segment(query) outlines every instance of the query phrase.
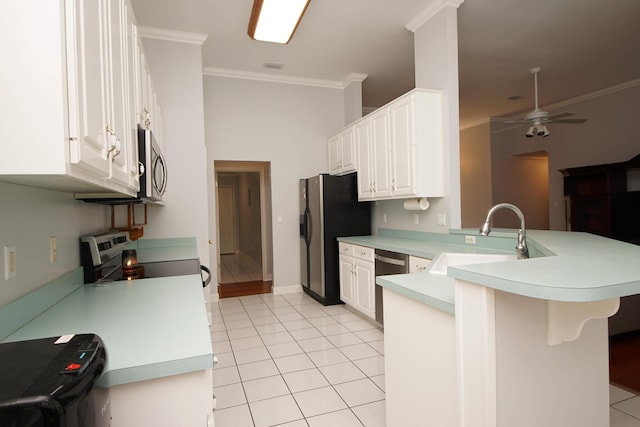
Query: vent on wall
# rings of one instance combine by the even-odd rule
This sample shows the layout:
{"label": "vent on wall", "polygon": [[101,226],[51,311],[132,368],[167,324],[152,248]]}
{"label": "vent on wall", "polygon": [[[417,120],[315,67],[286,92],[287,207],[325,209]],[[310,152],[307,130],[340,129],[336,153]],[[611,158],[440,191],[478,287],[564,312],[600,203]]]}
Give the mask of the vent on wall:
{"label": "vent on wall", "polygon": [[279,70],[283,68],[283,64],[281,63],[271,62],[267,62],[265,63],[264,64],[264,68],[269,69]]}

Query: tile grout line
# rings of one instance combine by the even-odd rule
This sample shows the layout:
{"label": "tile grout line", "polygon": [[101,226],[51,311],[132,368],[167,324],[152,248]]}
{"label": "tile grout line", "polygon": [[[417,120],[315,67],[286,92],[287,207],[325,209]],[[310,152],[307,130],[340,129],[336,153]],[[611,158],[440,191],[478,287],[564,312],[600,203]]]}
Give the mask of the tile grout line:
{"label": "tile grout line", "polygon": [[[303,319],[296,319],[299,320],[305,320],[310,326],[309,328],[289,329],[283,324],[286,320],[281,320],[276,313],[278,306],[270,306],[270,305],[266,303],[265,298],[259,298],[268,309],[268,311],[279,321],[272,323],[281,325],[285,329],[287,333],[293,340],[288,342],[294,342],[303,352],[294,354],[303,354],[310,359],[314,367],[309,369],[316,369],[349,410],[360,423],[363,423],[352,408],[377,402],[385,399],[376,400],[351,407],[344,399],[335,387],[336,385],[345,384],[358,380],[346,381],[342,383],[332,384],[320,368],[326,366],[336,365],[340,363],[318,366],[313,360],[309,358],[309,352],[300,346],[299,341],[304,341],[304,339],[297,339],[295,335],[290,332],[295,330],[312,329],[321,336],[316,338],[323,338],[330,343],[333,349],[338,350],[338,353],[345,357],[346,361],[354,366],[365,377],[361,379],[367,379],[373,383],[377,389],[384,393],[378,384],[373,381],[371,377],[360,368],[355,362],[355,360],[361,360],[366,358],[352,360],[349,356],[342,351],[340,346],[338,346],[328,339],[331,336],[339,335],[341,334],[325,335],[325,333],[317,328],[317,326],[308,321],[312,318],[305,317],[302,311],[304,305],[314,305],[302,303],[302,299],[296,302],[290,301],[285,297],[283,297],[284,301],[288,304],[279,306],[285,308],[291,308]],[[270,335],[268,334],[261,334],[256,327],[262,325],[256,325],[247,310],[247,307],[255,304],[245,304],[243,298],[239,297],[239,304],[242,308],[242,312],[249,320],[249,321],[263,345],[266,348],[271,360],[275,366],[280,376],[297,406],[306,423],[307,418],[302,411],[289,385],[284,379],[284,374],[281,369],[277,364],[273,355],[263,338],[263,335]],[[321,317],[327,316],[338,324],[347,329],[348,333],[357,337],[360,342],[354,345],[366,344],[370,348],[378,355],[374,357],[384,356],[375,348],[368,344],[368,341],[364,340],[353,331],[346,327],[343,323],[349,323],[333,316],[331,312],[321,309],[324,313]],[[245,385],[239,372],[237,361],[234,353],[234,360],[236,363],[236,367],[240,381],[250,413],[253,420],[253,415],[248,397],[246,393]],[[230,337],[225,322],[225,330],[230,343],[231,351],[234,352]],[[339,411],[339,410],[318,414],[318,416]],[[227,314],[236,314],[239,312],[235,310]],[[303,391],[310,391],[325,387],[321,387]],[[378,329],[374,324],[371,329]],[[224,322],[224,313],[222,313],[223,320]],[[219,307],[221,313],[223,308]],[[290,371],[293,372],[301,372],[299,371]],[[353,321],[361,321],[360,319]],[[340,313],[343,314],[350,314],[348,313]],[[269,398],[261,400],[268,400]],[[295,321],[295,319],[290,321]],[[281,356],[285,357],[289,356]],[[241,405],[233,405],[237,406]]]}

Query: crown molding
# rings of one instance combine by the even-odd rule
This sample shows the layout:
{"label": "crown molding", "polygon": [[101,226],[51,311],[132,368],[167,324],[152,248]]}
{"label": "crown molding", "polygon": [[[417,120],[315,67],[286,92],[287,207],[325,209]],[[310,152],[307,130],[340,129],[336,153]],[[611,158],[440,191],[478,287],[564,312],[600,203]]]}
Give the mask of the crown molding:
{"label": "crown molding", "polygon": [[208,36],[204,34],[184,32],[153,27],[138,26],[138,32],[141,37],[183,43],[194,44],[202,46]]}
{"label": "crown molding", "polygon": [[415,32],[419,28],[426,22],[439,12],[446,7],[453,7],[458,8],[465,0],[434,0],[430,5],[417,15],[405,25],[406,29],[412,32]]}
{"label": "crown molding", "polygon": [[491,122],[491,118],[486,117],[488,118],[484,118],[471,122],[459,127],[460,131],[485,124],[487,124]]}
{"label": "crown molding", "polygon": [[549,111],[565,107],[577,103],[586,101],[623,90],[631,88],[640,85],[640,78],[602,89],[582,95],[552,104],[543,106],[545,111]]}
{"label": "crown molding", "polygon": [[343,82],[343,87],[347,87],[348,86],[352,83],[357,82],[362,83],[368,76],[368,74],[356,73],[352,73],[347,76],[347,77]]}
{"label": "crown molding", "polygon": [[328,80],[304,78],[284,75],[278,75],[266,73],[253,72],[230,69],[211,67],[205,67],[202,73],[206,76],[223,77],[271,82],[306,86],[310,86],[337,89],[344,89],[345,87],[343,82]]}

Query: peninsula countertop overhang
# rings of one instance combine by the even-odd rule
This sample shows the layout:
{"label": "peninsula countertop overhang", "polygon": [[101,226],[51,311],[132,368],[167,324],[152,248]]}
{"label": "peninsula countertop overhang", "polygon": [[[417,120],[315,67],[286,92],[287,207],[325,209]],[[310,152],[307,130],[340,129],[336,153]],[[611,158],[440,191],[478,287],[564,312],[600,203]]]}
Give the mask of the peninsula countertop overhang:
{"label": "peninsula countertop overhang", "polygon": [[[511,293],[546,300],[573,302],[597,301],[640,293],[640,247],[630,244],[586,233],[536,230],[527,231],[527,240],[533,257],[526,260],[512,260],[462,266],[450,267],[447,276],[437,276],[427,272],[414,274],[376,277],[376,283],[417,300],[452,313],[454,309],[453,282],[455,278]],[[396,251],[422,257],[433,258],[444,252],[489,253],[513,253],[516,239],[515,230],[500,230],[492,232],[492,236],[481,238],[476,230],[453,230],[448,234],[380,230],[380,235],[342,238],[337,240],[360,245]],[[478,238],[479,245],[464,244],[464,235],[472,235]]]}

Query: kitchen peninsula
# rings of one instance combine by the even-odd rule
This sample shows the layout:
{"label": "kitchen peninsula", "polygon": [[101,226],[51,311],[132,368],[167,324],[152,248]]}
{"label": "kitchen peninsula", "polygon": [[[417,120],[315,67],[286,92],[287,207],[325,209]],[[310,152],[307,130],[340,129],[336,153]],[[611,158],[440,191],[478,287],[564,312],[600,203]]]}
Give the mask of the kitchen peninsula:
{"label": "kitchen peninsula", "polygon": [[[527,232],[531,258],[464,265],[450,265],[445,276],[427,271],[415,274],[378,277],[376,282],[384,287],[385,353],[387,425],[420,426],[563,426],[600,427],[609,425],[608,342],[607,318],[618,311],[620,297],[640,293],[640,247],[589,234],[533,230]],[[479,237],[476,230],[453,230],[447,235],[381,230],[377,236],[340,238],[349,243],[408,253],[412,255],[436,259],[442,252],[483,253],[513,252],[516,239],[514,231],[493,232],[491,237]],[[466,245],[464,235],[473,235],[479,244]]]}

